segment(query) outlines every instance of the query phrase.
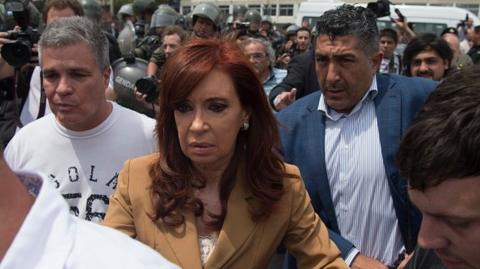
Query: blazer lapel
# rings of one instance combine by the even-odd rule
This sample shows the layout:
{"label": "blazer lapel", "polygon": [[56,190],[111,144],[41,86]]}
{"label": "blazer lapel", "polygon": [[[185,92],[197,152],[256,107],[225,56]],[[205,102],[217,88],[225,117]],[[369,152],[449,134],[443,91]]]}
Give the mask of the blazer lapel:
{"label": "blazer lapel", "polygon": [[[185,223],[175,228],[168,227],[160,220],[156,221],[153,228],[154,244],[157,250],[157,245],[168,246],[171,250],[175,259],[176,260],[170,260],[182,268],[195,269],[202,269],[201,263],[197,229],[196,226],[196,221],[194,213],[190,211],[184,211],[183,213],[185,217]],[[145,208],[148,215],[153,215],[153,208],[151,205]],[[167,253],[163,255],[169,256]]]}
{"label": "blazer lapel", "polygon": [[389,182],[394,176],[393,174],[396,170],[394,166],[395,162],[395,156],[399,142],[401,138],[401,99],[398,91],[389,89],[395,84],[390,85],[390,80],[388,76],[381,75],[377,75],[378,94],[375,100],[376,112],[380,139],[384,164]]}
{"label": "blazer lapel", "polygon": [[325,214],[331,228],[338,231],[339,230],[334,207],[332,200],[328,177],[326,168],[325,151],[325,115],[318,110],[318,99],[317,102],[311,103],[308,109],[310,113],[305,121],[308,122],[308,126],[309,130],[306,134],[309,141],[305,144],[310,148],[305,151],[309,156],[304,159],[311,162],[310,166],[314,168],[309,170],[316,174],[307,177],[314,179],[312,180],[315,181],[308,184],[314,184],[314,190],[319,194],[317,198],[320,199]]}
{"label": "blazer lapel", "polygon": [[244,166],[239,164],[239,169],[237,173],[235,185],[230,195],[227,205],[227,214],[214,249],[207,261],[204,269],[217,268],[222,268],[232,257],[251,235],[256,227],[256,223],[251,220],[251,216],[248,207],[248,201],[251,195],[246,189],[245,184]]}

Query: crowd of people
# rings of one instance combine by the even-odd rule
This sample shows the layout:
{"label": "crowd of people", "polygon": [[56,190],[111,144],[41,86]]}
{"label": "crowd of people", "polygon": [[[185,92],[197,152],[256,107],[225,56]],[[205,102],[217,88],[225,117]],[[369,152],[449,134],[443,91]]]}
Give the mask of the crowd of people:
{"label": "crowd of people", "polygon": [[[0,212],[5,221],[0,226],[0,268],[284,268],[435,269],[480,268],[480,193],[480,100],[479,57],[480,27],[465,23],[462,27],[445,29],[439,37],[432,33],[415,33],[404,18],[396,21],[397,29],[378,29],[375,14],[368,8],[345,4],[320,15],[317,24],[289,27],[284,36],[256,11],[236,6],[228,24],[219,8],[210,2],[196,5],[190,19],[181,17],[173,8],[147,0],[137,0],[119,8],[120,29],[102,21],[101,5],[92,0],[47,0],[42,11],[45,27],[31,51],[38,52],[38,59],[17,67],[3,60],[0,69],[2,94],[1,103],[0,128],[3,141],[0,158]],[[158,97],[153,98],[132,85],[132,98],[152,105],[154,119],[117,104],[112,63],[134,56],[148,61],[143,75],[157,82]],[[11,32],[0,32],[0,44],[10,44]]]}

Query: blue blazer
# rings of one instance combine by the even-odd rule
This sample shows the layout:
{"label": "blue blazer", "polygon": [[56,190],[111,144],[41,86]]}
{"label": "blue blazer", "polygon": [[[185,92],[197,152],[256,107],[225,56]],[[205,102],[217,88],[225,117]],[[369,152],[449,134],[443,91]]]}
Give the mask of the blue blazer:
{"label": "blue blazer", "polygon": [[[395,156],[402,136],[410,125],[416,113],[422,106],[429,94],[435,87],[436,83],[430,80],[392,75],[376,74],[378,93],[374,100],[377,118],[384,165],[392,198],[402,237],[408,251],[412,250],[415,245],[421,218],[420,214],[409,201],[407,194],[406,181],[400,176],[395,163]],[[337,245],[345,258],[354,246],[340,235],[326,170],[324,143],[325,135],[325,115],[317,109],[321,92],[317,91],[297,101],[276,115],[280,124],[280,132],[284,155],[286,162],[294,164],[299,167],[314,208],[329,229],[331,238]]]}

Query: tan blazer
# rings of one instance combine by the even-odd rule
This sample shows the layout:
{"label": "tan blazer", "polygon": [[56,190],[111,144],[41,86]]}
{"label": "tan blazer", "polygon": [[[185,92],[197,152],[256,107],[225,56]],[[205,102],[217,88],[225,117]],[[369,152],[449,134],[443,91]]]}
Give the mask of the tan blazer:
{"label": "tan blazer", "polygon": [[[227,205],[227,214],[214,249],[205,265],[205,269],[215,268],[242,269],[266,268],[273,254],[282,242],[297,259],[298,267],[307,269],[318,268],[348,268],[340,256],[339,251],[334,243],[329,240],[327,230],[325,226],[314,212],[308,195],[301,179],[285,179],[285,193],[280,201],[275,206],[270,217],[266,220],[256,223],[252,221],[247,206],[247,201],[251,195],[243,183],[241,171],[237,176],[235,186],[229,198]],[[158,154],[154,154],[127,161],[119,176],[117,189],[110,199],[110,204],[103,224],[115,228],[148,245],[156,250],[169,260],[186,269],[202,269],[197,232],[194,213],[184,212],[186,223],[175,229],[164,225],[161,220],[152,222],[153,209],[150,191],[151,179],[149,175],[149,165],[158,158]],[[299,171],[297,167],[287,164],[287,172],[299,175]]]}

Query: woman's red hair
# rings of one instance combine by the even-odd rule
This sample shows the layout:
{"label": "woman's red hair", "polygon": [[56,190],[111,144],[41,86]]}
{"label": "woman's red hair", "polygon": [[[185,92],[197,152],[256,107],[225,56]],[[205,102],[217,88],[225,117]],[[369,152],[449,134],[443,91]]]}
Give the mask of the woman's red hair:
{"label": "woman's red hair", "polygon": [[227,210],[227,201],[234,184],[234,180],[238,169],[243,169],[245,184],[253,196],[249,210],[254,221],[258,221],[269,216],[273,206],[283,195],[283,178],[293,175],[286,174],[279,150],[280,143],[276,119],[271,111],[262,85],[242,51],[234,41],[215,39],[195,39],[178,50],[169,58],[162,71],[161,78],[160,111],[157,117],[157,130],[160,154],[158,161],[151,166],[152,190],[156,212],[155,219],[162,219],[167,225],[177,226],[185,222],[181,210],[191,210],[197,215],[203,214],[203,204],[193,196],[193,189],[205,187],[205,181],[182,151],[180,147],[174,115],[175,106],[185,100],[200,82],[214,69],[219,70],[230,76],[241,104],[250,114],[248,131],[239,131],[235,153],[220,182],[220,200],[222,204],[222,213],[214,218],[213,227],[220,230]]}

